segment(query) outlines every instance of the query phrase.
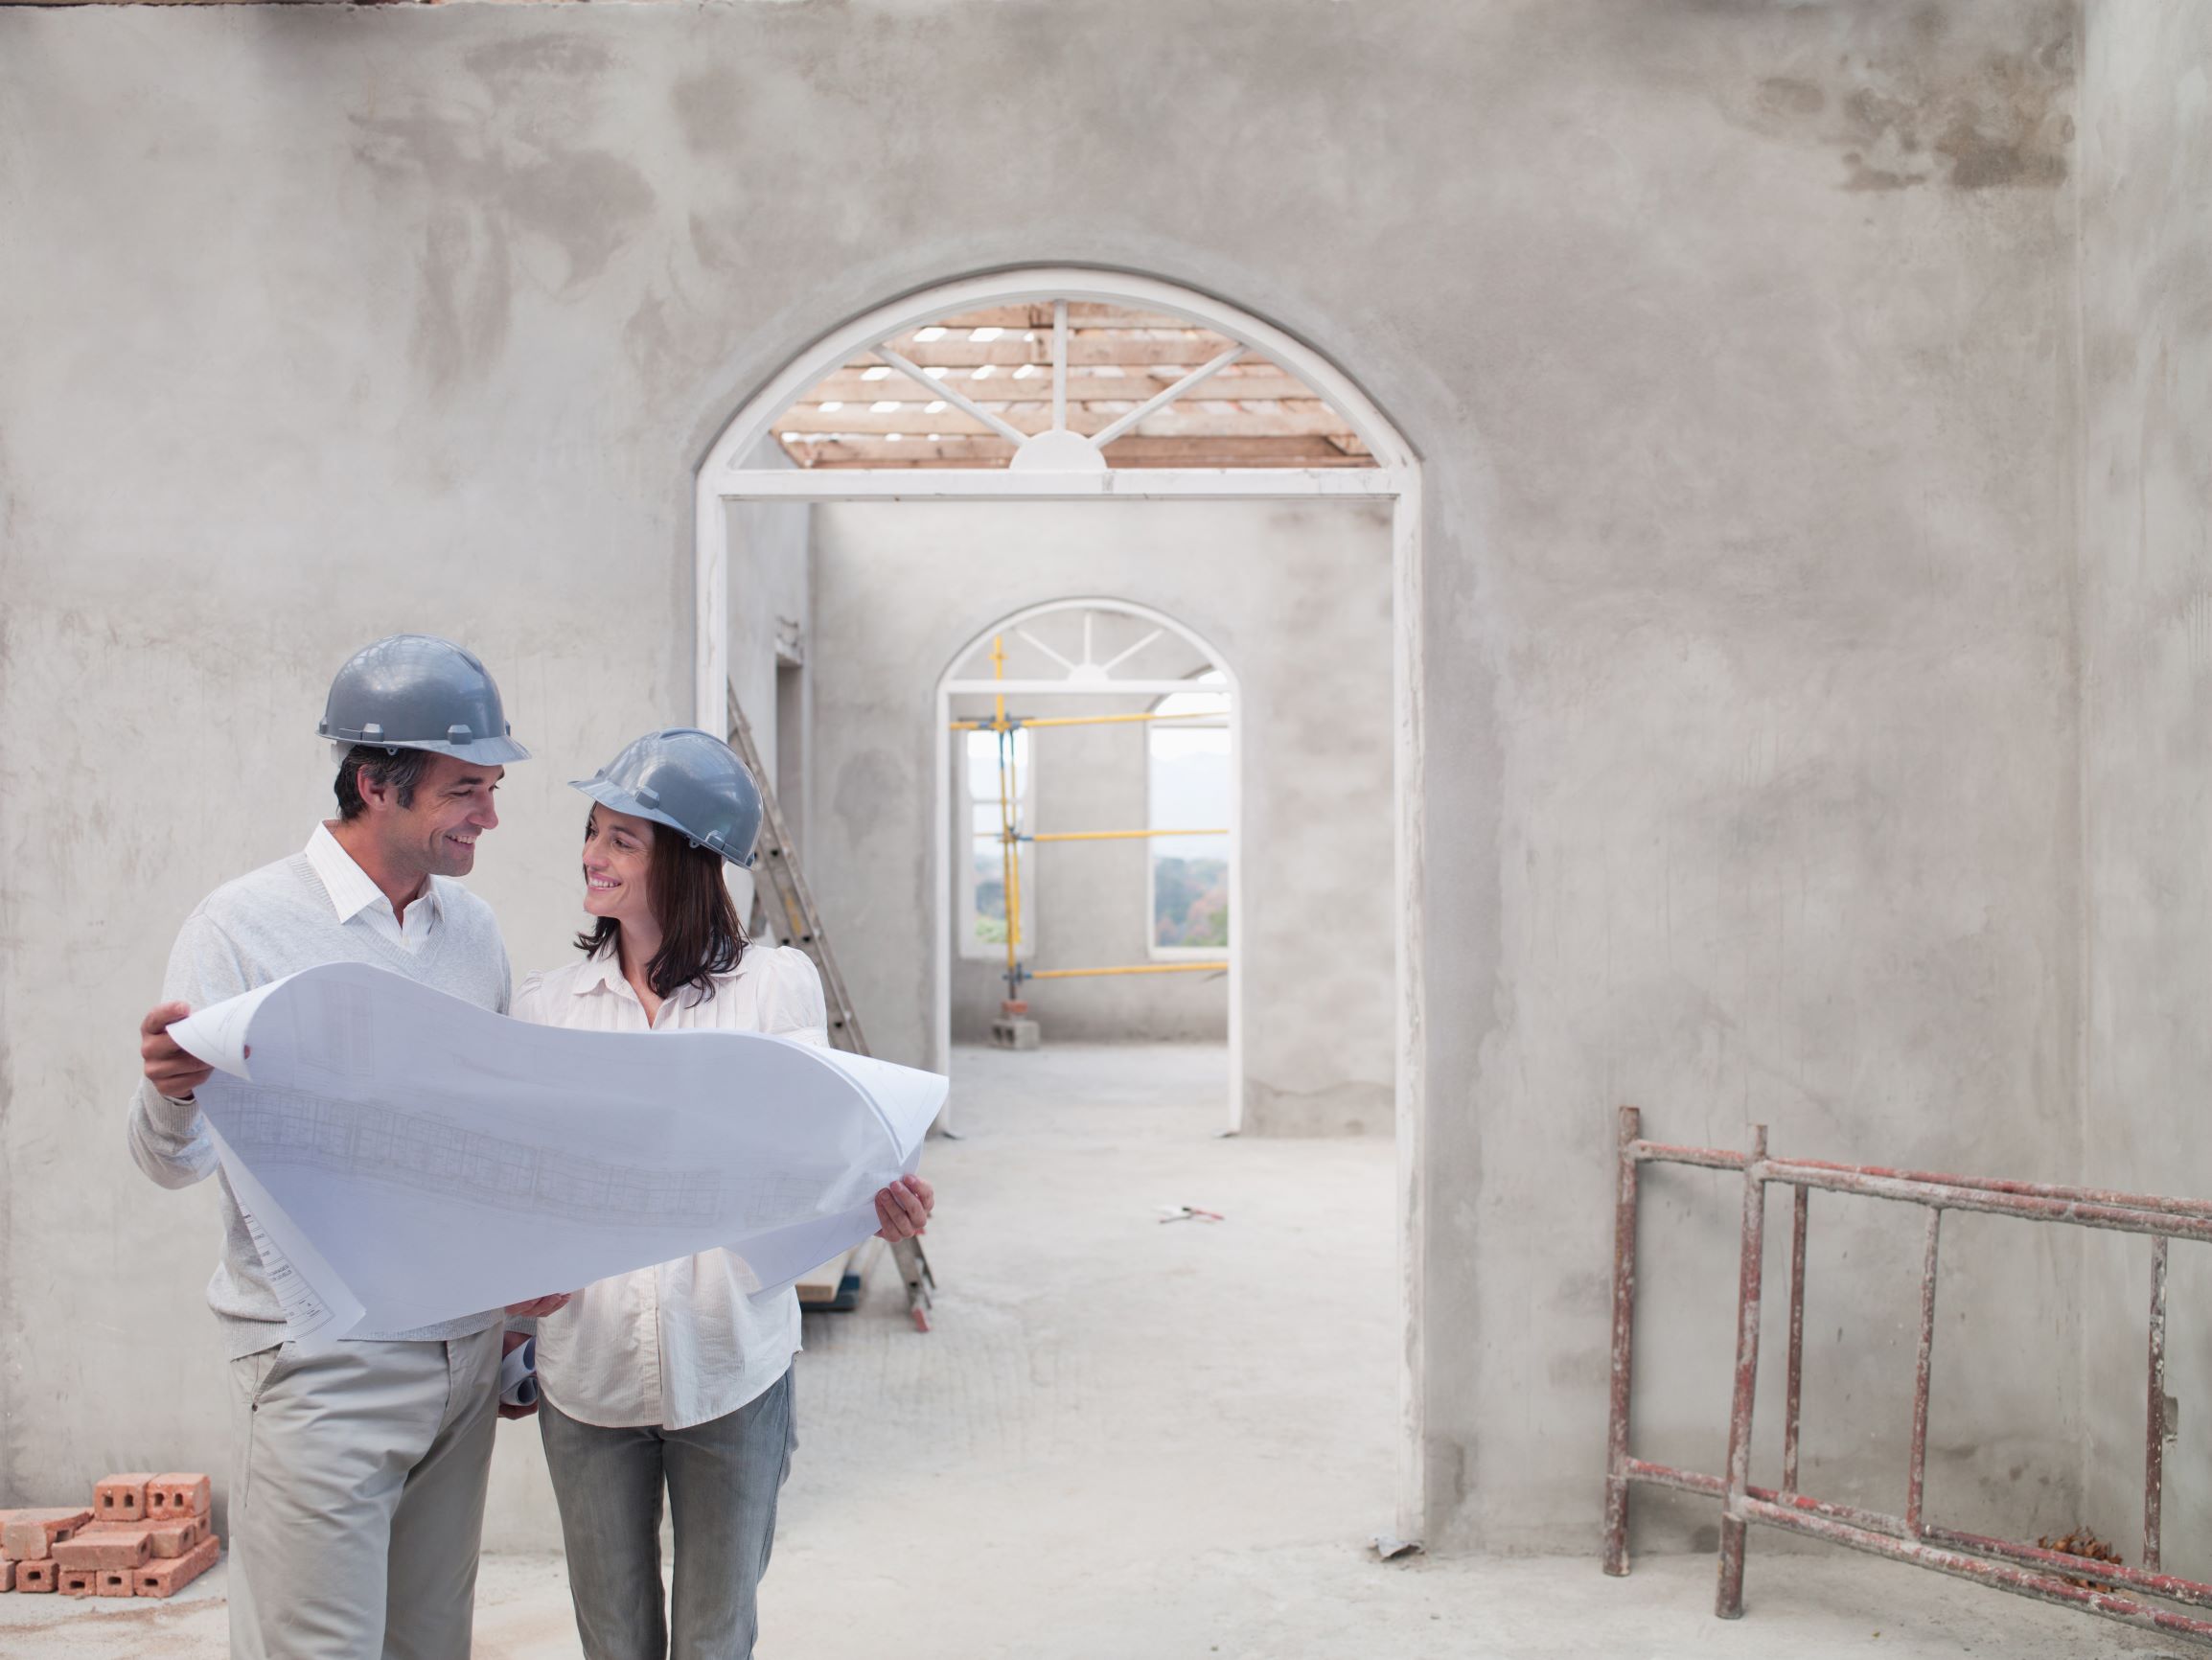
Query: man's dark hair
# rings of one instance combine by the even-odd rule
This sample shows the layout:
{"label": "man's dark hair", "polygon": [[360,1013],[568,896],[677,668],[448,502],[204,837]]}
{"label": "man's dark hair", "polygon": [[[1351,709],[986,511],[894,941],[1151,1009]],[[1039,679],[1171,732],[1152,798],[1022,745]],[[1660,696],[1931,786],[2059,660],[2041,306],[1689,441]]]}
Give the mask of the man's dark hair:
{"label": "man's dark hair", "polygon": [[412,807],[415,790],[428,767],[430,751],[413,749],[388,749],[378,746],[355,745],[340,763],[334,785],[341,821],[353,821],[365,812],[366,804],[359,785],[363,776],[376,785],[395,790],[402,809]]}
{"label": "man's dark hair", "polygon": [[[649,901],[662,931],[662,946],[645,966],[647,980],[657,996],[666,999],[685,985],[697,987],[704,1000],[714,997],[713,976],[735,969],[747,944],[725,879],[722,857],[708,848],[692,845],[686,836],[653,820],[653,849],[647,883]],[[618,953],[621,928],[612,917],[600,917],[574,941],[588,956]]]}

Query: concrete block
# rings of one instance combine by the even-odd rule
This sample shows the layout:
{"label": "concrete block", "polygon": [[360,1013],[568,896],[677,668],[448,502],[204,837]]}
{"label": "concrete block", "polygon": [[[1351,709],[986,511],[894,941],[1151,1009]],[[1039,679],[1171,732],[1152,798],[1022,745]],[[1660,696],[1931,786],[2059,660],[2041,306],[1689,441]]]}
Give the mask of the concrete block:
{"label": "concrete block", "polygon": [[56,1591],[59,1567],[50,1558],[30,1560],[12,1564],[15,1575],[15,1591],[25,1594],[51,1593]]}
{"label": "concrete block", "polygon": [[215,1563],[219,1555],[219,1540],[211,1534],[183,1556],[168,1561],[159,1561],[137,1570],[133,1578],[135,1594],[144,1597],[166,1598],[192,1581]]}
{"label": "concrete block", "polygon": [[151,1556],[151,1538],[146,1526],[102,1526],[97,1524],[67,1540],[57,1541],[51,1549],[52,1557],[65,1568],[121,1569],[129,1570],[144,1565]]}
{"label": "concrete block", "polygon": [[0,1554],[18,1561],[45,1559],[49,1556],[54,1540],[69,1538],[94,1518],[91,1510],[82,1509],[21,1509],[11,1513],[12,1518],[0,1528]]}
{"label": "concrete block", "polygon": [[135,1577],[138,1569],[109,1567],[96,1570],[96,1595],[102,1597],[130,1598],[135,1596]]}
{"label": "concrete block", "polygon": [[96,1483],[93,1509],[96,1518],[103,1521],[142,1522],[147,1515],[147,1487],[154,1478],[150,1472],[112,1474]]}
{"label": "concrete block", "polygon": [[211,1508],[212,1488],[208,1474],[173,1472],[153,1476],[147,1485],[148,1516],[154,1519],[209,1514]]}
{"label": "concrete block", "polygon": [[210,1533],[209,1518],[203,1515],[189,1515],[149,1523],[148,1528],[151,1556],[156,1559],[171,1559],[183,1556]]}
{"label": "concrete block", "polygon": [[95,1596],[99,1590],[98,1580],[100,1570],[89,1568],[72,1568],[57,1564],[58,1580],[57,1588],[62,1596],[88,1598]]}
{"label": "concrete block", "polygon": [[1021,1050],[1032,1050],[1041,1048],[1041,1025],[1035,1020],[1014,1017],[1002,1017],[992,1020],[991,1040],[994,1047]]}

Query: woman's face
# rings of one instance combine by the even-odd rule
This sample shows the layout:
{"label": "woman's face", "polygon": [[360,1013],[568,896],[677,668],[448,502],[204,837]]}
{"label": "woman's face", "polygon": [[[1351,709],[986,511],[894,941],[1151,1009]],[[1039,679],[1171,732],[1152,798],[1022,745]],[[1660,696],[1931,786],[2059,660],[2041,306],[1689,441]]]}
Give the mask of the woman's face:
{"label": "woman's face", "polygon": [[588,818],[581,862],[586,882],[585,908],[589,915],[650,927],[653,922],[648,879],[653,848],[653,825],[650,820],[595,804]]}

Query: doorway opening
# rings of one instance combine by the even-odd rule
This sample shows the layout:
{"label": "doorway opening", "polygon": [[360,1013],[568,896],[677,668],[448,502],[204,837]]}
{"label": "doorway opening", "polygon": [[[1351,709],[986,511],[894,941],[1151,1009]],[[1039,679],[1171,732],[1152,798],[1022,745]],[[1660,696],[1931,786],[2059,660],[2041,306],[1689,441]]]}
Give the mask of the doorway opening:
{"label": "doorway opening", "polygon": [[[749,515],[775,505],[1134,502],[1366,505],[1381,518],[1388,548],[1389,784],[1363,804],[1389,824],[1389,873],[1375,872],[1376,901],[1391,928],[1386,1024],[1393,1063],[1381,1087],[1394,1127],[1398,1404],[1395,1416],[1397,1532],[1412,1538],[1424,1533],[1422,1151],[1430,1118],[1421,1062],[1423,941],[1420,468],[1409,446],[1353,381],[1320,353],[1257,317],[1189,288],[1116,271],[1053,266],[962,279],[890,303],[824,334],[749,399],[711,450],[697,474],[695,693],[701,724],[712,725],[728,695],[731,538]],[[892,1057],[948,1067],[956,921],[954,872],[973,858],[955,844],[950,807],[934,816],[925,903],[939,916],[927,970],[929,1007],[910,1023],[914,1050]],[[951,730],[918,706],[905,736],[878,748],[852,778],[891,780],[934,753],[934,789],[952,796]],[[820,756],[828,719],[820,660],[813,658],[815,845],[843,781]],[[1231,953],[1244,951],[1242,908],[1231,901]]]}
{"label": "doorway opening", "polygon": [[940,754],[935,816],[950,841],[936,933],[954,942],[938,1050],[998,1037],[1012,1048],[1039,1039],[1217,1041],[1225,1045],[1227,1130],[1241,1127],[1243,1094],[1237,961],[1239,780],[1236,765],[1237,682],[1217,650],[1169,614],[1124,599],[1096,597],[1034,605],[997,620],[956,652],[934,689]]}

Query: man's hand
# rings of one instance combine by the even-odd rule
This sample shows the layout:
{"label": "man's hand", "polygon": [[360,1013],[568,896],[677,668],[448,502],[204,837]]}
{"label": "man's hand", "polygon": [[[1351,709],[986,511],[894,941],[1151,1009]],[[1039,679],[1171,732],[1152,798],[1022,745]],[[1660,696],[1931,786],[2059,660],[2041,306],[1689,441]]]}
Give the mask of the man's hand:
{"label": "man's hand", "polygon": [[[508,1305],[504,1311],[508,1316],[534,1318],[553,1313],[565,1305],[573,1294],[555,1294]],[[510,1338],[522,1334],[509,1333]]]}
{"label": "man's hand", "polygon": [[197,1085],[207,1080],[214,1069],[185,1049],[167,1033],[167,1026],[187,1017],[192,1012],[188,1003],[177,1002],[159,1005],[149,1012],[141,1024],[141,1051],[145,1077],[166,1097],[181,1100],[190,1099]]}
{"label": "man's hand", "polygon": [[[535,1415],[539,1407],[536,1400],[525,1406],[510,1405],[502,1398],[497,1405],[497,1417],[506,1419],[523,1418]],[[503,1334],[502,1357],[529,1340],[529,1334],[516,1331],[508,1331]]]}
{"label": "man's hand", "polygon": [[882,1224],[877,1236],[894,1242],[916,1236],[924,1233],[933,1209],[934,1195],[931,1185],[916,1175],[907,1175],[879,1191],[875,1197],[875,1207]]}

